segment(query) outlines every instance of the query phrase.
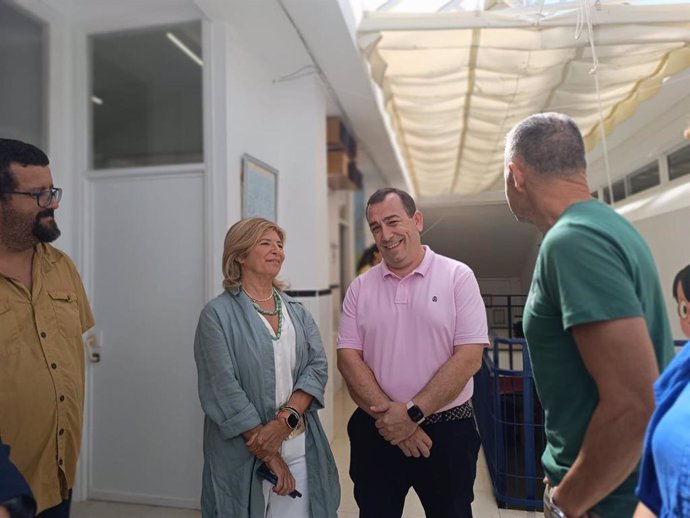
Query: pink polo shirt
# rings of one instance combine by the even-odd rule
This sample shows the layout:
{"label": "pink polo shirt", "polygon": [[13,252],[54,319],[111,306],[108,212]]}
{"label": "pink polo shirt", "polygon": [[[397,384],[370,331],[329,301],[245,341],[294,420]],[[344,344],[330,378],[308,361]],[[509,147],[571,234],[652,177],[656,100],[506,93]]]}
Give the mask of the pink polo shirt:
{"label": "pink polo shirt", "polygon": [[[355,279],[348,289],[344,302],[337,344],[337,349],[346,348],[362,350],[364,362],[370,367],[383,391],[394,401],[407,402],[420,392],[437,371],[453,354],[454,346],[466,344],[489,344],[485,308],[476,279],[471,269],[463,263],[437,254],[425,245],[426,252],[420,265],[412,272],[402,279],[390,271],[383,262]],[[457,398],[440,410],[444,410],[465,403],[473,394],[473,381],[471,378]]]}

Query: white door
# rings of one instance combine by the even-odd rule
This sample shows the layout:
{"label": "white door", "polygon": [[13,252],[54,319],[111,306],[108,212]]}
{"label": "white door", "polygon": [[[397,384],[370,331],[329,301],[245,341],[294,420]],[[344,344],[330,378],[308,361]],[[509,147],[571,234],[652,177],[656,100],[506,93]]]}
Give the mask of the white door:
{"label": "white door", "polygon": [[202,465],[202,414],[198,400],[193,349],[194,330],[204,301],[203,171],[182,171],[151,174],[142,170],[138,173],[92,173],[89,180],[92,302],[101,349],[100,362],[91,364],[89,393],[90,435],[88,498],[198,508]]}

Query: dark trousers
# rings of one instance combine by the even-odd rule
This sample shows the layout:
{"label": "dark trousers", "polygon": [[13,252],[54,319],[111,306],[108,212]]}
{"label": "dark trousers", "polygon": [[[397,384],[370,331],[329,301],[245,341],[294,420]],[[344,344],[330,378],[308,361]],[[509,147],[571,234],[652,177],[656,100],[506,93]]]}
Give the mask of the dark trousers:
{"label": "dark trousers", "polygon": [[61,503],[56,506],[46,509],[38,514],[36,518],[69,518],[71,505],[72,491],[70,490],[68,498]]}
{"label": "dark trousers", "polygon": [[398,446],[392,446],[379,435],[374,419],[358,408],[350,418],[348,430],[351,446],[350,476],[354,483],[354,495],[360,510],[359,518],[401,518],[406,496],[411,486],[415,489],[425,510],[426,518],[472,518],[471,503],[474,499],[473,488],[476,472],[476,465],[480,442],[473,418],[425,425],[423,429],[430,437],[433,443],[430,458],[406,457]]}

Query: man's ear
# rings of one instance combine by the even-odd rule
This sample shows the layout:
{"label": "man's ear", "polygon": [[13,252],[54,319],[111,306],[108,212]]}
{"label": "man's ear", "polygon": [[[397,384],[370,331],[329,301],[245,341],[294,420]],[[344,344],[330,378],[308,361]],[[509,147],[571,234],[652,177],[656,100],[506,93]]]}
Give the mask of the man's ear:
{"label": "man's ear", "polygon": [[512,183],[515,190],[521,193],[525,192],[525,186],[526,182],[525,171],[518,163],[512,161],[508,163],[508,168],[510,171],[510,178]]}
{"label": "man's ear", "polygon": [[418,209],[413,216],[413,220],[418,231],[421,232],[423,231],[423,214]]}

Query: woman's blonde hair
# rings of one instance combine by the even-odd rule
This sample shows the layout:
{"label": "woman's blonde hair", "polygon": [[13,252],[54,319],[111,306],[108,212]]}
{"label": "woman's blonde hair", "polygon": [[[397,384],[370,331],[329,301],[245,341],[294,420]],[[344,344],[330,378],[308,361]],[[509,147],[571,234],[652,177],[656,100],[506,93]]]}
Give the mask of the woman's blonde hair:
{"label": "woman's blonde hair", "polygon": [[[261,217],[254,217],[241,220],[231,226],[225,237],[222,263],[224,276],[223,287],[229,291],[240,287],[242,273],[241,264],[238,259],[244,257],[252,247],[256,245],[267,231],[274,230],[279,236],[284,245],[285,241],[285,231],[275,223]],[[272,285],[280,290],[285,289],[287,285],[275,278]]]}

